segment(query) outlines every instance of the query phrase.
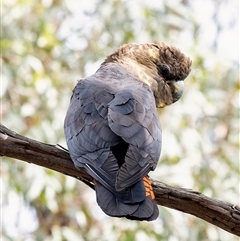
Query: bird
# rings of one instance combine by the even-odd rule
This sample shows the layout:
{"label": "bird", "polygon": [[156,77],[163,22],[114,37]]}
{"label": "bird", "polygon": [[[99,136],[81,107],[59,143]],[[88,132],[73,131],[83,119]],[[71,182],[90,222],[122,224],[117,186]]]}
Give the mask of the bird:
{"label": "bird", "polygon": [[95,73],[79,80],[74,88],[64,122],[64,131],[70,156],[76,168],[85,170],[94,180],[94,188],[96,192],[96,201],[105,214],[114,217],[124,217],[131,220],[144,221],[151,221],[158,218],[159,212],[150,179],[149,172],[155,169],[159,160],[162,146],[162,131],[157,109],[170,105],[180,99],[183,93],[184,86],[183,82],[191,70],[192,61],[176,47],[161,43],[134,43],[124,44],[106,58]]}

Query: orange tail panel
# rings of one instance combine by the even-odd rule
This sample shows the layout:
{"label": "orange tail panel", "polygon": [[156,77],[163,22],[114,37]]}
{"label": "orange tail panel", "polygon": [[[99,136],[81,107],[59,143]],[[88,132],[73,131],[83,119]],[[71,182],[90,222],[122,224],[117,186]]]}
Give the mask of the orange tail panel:
{"label": "orange tail panel", "polygon": [[155,197],[151,183],[151,182],[148,176],[145,176],[143,179],[144,184],[146,191],[146,196],[149,196],[153,199],[155,199]]}

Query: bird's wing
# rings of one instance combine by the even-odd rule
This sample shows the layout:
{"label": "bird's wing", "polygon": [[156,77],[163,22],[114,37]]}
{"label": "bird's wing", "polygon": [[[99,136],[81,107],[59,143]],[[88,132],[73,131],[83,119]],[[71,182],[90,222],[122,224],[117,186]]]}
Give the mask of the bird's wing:
{"label": "bird's wing", "polygon": [[111,130],[108,124],[107,116],[108,108],[108,104],[115,96],[107,89],[106,85],[96,81],[85,80],[79,81],[74,90],[64,124],[64,129],[68,147],[72,158],[76,167],[85,167],[82,165],[88,164],[92,165],[98,169],[107,159],[110,151],[110,147],[116,145],[119,141],[119,137],[113,132]]}
{"label": "bird's wing", "polygon": [[125,158],[125,161],[118,171],[115,186],[118,191],[122,190],[141,180],[149,171],[155,168],[159,158],[161,149],[161,128],[155,105],[154,97],[151,91],[142,83],[138,83],[135,85],[131,85],[117,92],[109,105],[108,116],[109,125],[112,131],[122,138],[125,142],[129,144]]}
{"label": "bird's wing", "polygon": [[160,155],[161,145],[161,130],[159,121],[156,110],[154,97],[152,93],[145,84],[136,81],[126,86],[122,85],[112,85],[110,80],[106,83],[102,81],[98,81],[99,77],[97,74],[80,81],[75,88],[65,120],[64,126],[66,139],[71,157],[76,167],[84,168],[97,180],[111,191],[121,191],[141,180],[151,170],[155,168]]}

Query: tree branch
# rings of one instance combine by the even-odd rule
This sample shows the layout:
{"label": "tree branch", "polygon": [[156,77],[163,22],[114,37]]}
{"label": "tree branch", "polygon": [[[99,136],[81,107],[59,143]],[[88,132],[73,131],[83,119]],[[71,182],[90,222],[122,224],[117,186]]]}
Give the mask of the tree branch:
{"label": "tree branch", "polygon": [[[152,179],[152,183],[157,203],[160,205],[181,211],[198,217],[235,235],[240,236],[240,207],[232,204],[208,197],[198,192],[188,189],[172,187],[161,182]],[[10,130],[4,126],[0,124],[0,139],[1,143],[0,148],[0,155],[18,159],[26,162],[31,163],[54,170],[63,174],[71,176],[80,180],[92,188],[94,188],[93,179],[83,170],[77,170],[74,166],[68,153],[57,146],[42,143],[20,135]]]}

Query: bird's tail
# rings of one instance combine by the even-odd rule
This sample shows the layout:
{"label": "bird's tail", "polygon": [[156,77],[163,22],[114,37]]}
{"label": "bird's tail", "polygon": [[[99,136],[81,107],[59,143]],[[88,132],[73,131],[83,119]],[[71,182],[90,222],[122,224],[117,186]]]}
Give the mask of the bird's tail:
{"label": "bird's tail", "polygon": [[110,216],[117,217],[125,217],[132,220],[145,220],[150,221],[154,220],[158,217],[159,213],[151,183],[149,178],[146,175],[143,180],[124,190],[120,192],[114,192],[114,193],[110,191],[100,183],[96,181],[95,190],[96,190],[97,200],[98,204],[105,213]]}

